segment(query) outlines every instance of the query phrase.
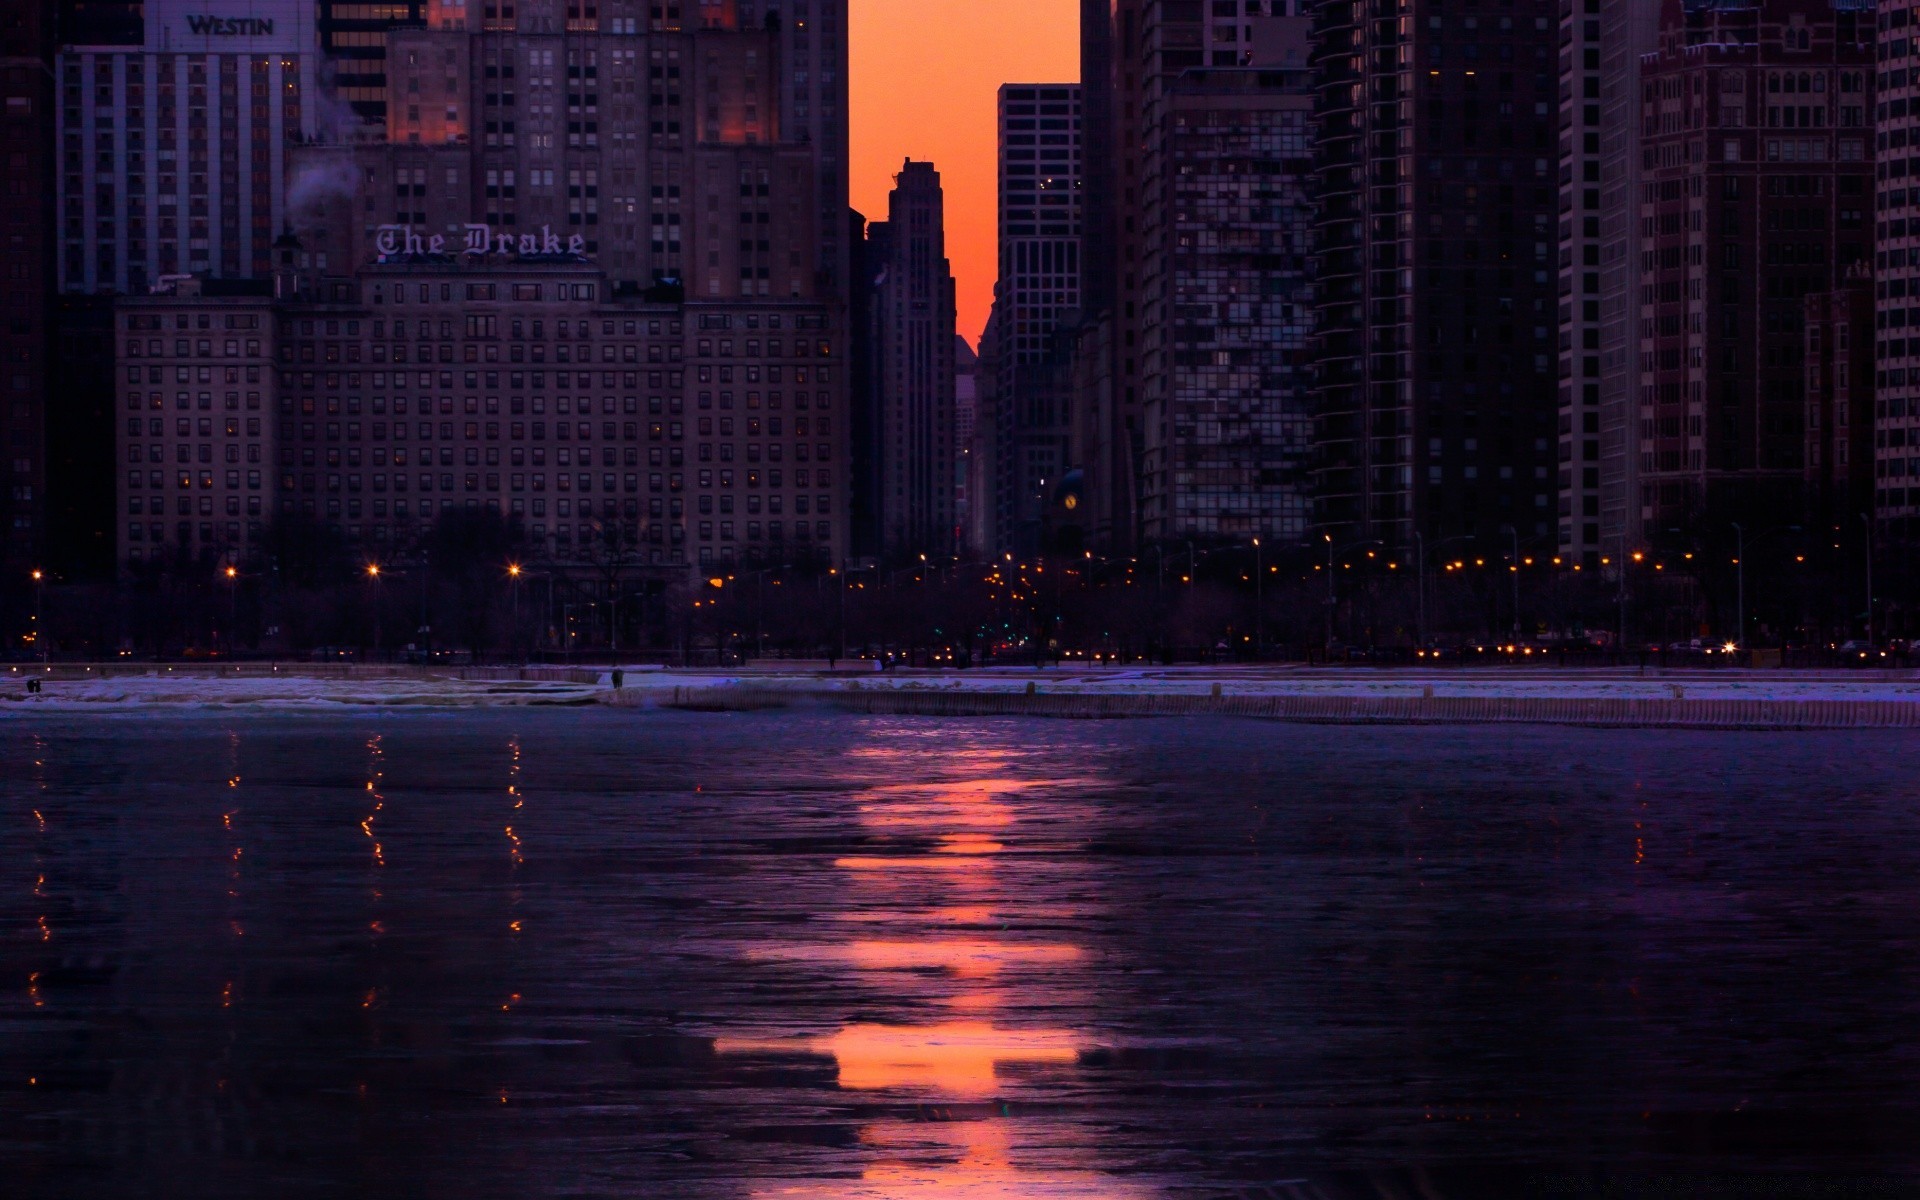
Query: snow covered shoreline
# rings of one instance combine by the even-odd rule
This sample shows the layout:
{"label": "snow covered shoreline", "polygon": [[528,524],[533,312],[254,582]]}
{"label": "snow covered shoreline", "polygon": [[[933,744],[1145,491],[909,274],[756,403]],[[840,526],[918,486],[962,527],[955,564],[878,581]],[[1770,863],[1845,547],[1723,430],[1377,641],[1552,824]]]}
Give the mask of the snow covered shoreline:
{"label": "snow covered shoreline", "polygon": [[[614,704],[626,708],[757,709],[794,701],[853,711],[963,715],[1027,712],[1054,716],[1110,716],[1189,712],[1336,720],[1527,720],[1532,712],[1559,723],[1594,723],[1580,718],[1632,705],[1633,723],[1663,723],[1661,712],[1683,726],[1709,713],[1714,727],[1731,718],[1700,705],[1748,705],[1765,727],[1802,727],[1800,713],[1825,712],[1813,725],[1846,726],[1853,711],[1869,726],[1920,724],[1920,679],[1913,674],[1718,670],[1643,674],[1632,670],[1308,670],[1283,668],[999,668],[961,672],[901,671],[863,673],[768,669],[714,670],[623,667],[620,690],[612,689],[612,668],[312,669],[261,666],[227,669],[113,666],[96,670],[57,666],[47,675],[23,666],[0,671],[0,719],[31,717],[34,713],[219,710],[336,711],[344,707],[427,709]],[[28,694],[25,680],[36,675],[44,680],[39,694]]]}

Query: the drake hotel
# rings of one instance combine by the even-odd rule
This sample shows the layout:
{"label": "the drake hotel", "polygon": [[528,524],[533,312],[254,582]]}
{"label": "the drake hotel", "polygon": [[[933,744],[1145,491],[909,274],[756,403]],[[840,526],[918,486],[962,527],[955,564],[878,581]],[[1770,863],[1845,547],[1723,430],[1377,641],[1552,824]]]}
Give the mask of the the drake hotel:
{"label": "the drake hotel", "polygon": [[325,280],[293,297],[285,277],[266,283],[176,280],[154,294],[121,300],[117,316],[122,403],[119,439],[122,562],[170,554],[244,560],[275,516],[304,516],[334,527],[372,556],[405,554],[444,512],[493,507],[523,528],[530,554],[583,562],[606,550],[610,535],[639,562],[658,565],[840,561],[845,556],[847,431],[844,333],[825,303],[752,297],[685,303],[675,294],[618,287],[559,239],[519,242],[491,242],[486,254],[400,244],[347,279]]}

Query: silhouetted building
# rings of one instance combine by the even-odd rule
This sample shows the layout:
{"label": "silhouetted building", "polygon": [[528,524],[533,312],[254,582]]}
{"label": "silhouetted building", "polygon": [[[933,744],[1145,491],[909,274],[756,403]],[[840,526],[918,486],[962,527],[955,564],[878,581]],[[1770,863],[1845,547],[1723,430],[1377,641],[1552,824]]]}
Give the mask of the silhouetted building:
{"label": "silhouetted building", "polygon": [[972,518],[971,507],[973,493],[971,453],[976,434],[976,424],[979,413],[979,394],[978,385],[979,357],[962,335],[956,335],[954,349],[955,397],[955,430],[954,443],[958,455],[954,474],[955,524],[960,545],[956,549],[963,554],[968,548],[978,549],[971,539]]}
{"label": "silhouetted building", "polygon": [[0,162],[5,174],[5,212],[0,214],[0,469],[0,563],[11,582],[25,577],[28,562],[39,562],[45,547],[48,480],[47,433],[53,294],[52,232],[54,227],[55,90],[53,84],[54,6],[44,0],[19,0],[0,13]]}
{"label": "silhouetted building", "polygon": [[954,438],[954,352],[956,316],[953,279],[945,251],[943,194],[938,173],[930,163],[905,161],[889,198],[889,220],[870,226],[869,263],[874,272],[873,301],[877,329],[875,383],[878,418],[874,425],[880,550],[883,555],[953,554],[956,543],[953,479],[959,457]]}
{"label": "silhouetted building", "polygon": [[1069,371],[1057,332],[1080,309],[1082,164],[1080,87],[1068,84],[1004,84],[998,92],[998,280],[995,299],[995,339],[988,365],[996,374],[996,507],[999,517],[992,549],[1029,554],[1042,547],[1053,495],[1071,465]]}

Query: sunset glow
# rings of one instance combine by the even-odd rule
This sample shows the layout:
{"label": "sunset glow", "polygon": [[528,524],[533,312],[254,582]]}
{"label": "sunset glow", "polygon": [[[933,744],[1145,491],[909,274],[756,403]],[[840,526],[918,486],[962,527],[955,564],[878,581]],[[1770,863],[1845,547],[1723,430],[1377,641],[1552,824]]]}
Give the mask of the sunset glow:
{"label": "sunset glow", "polygon": [[1078,81],[1078,7],[1069,0],[852,0],[850,16],[850,203],[870,220],[885,220],[888,193],[905,157],[931,161],[940,172],[946,200],[946,239],[958,296],[959,332],[973,344],[987,321],[996,273],[996,92],[1004,82]]}

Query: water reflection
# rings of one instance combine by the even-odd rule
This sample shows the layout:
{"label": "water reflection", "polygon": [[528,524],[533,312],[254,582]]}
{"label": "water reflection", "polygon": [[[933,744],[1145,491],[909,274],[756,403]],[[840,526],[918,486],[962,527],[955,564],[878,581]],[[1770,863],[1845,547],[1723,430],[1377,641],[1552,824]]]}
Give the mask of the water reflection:
{"label": "water reflection", "polygon": [[1920,1137],[1920,962],[1907,952],[1920,882],[1920,791],[1890,738],[1751,739],[1473,730],[1309,730],[1223,722],[1064,723],[888,721],[786,714],[728,717],[566,711],[234,721],[232,716],[1,725],[0,812],[13,853],[0,864],[0,1192],[34,1195],[334,1196],[1027,1197],[1279,1195],[1305,1174],[1322,1195],[1502,1195],[1524,1188],[1435,1182],[1424,1168],[1486,1163],[1871,1171],[1906,1165]]}
{"label": "water reflection", "polygon": [[[719,1054],[815,1053],[832,1057],[838,1089],[874,1093],[914,1105],[911,1116],[882,1116],[860,1127],[859,1144],[867,1163],[853,1192],[771,1185],[755,1191],[768,1196],[852,1195],[984,1197],[1031,1194],[1120,1196],[1132,1191],[1089,1171],[1094,1147],[1050,1145],[1052,1155],[1068,1159],[1038,1173],[1016,1164],[1027,1119],[1015,1110],[1047,1068],[1070,1068],[1090,1041],[1091,1032],[1023,1021],[1022,1013],[1081,1006],[1090,988],[1080,945],[1033,936],[1006,857],[1021,841],[1019,801],[1046,805],[1049,795],[1102,790],[1101,778],[1023,778],[1020,755],[946,740],[936,747],[910,735],[887,747],[866,747],[857,756],[870,771],[917,780],[869,787],[852,796],[859,824],[879,850],[834,858],[842,898],[819,940],[756,944],[743,950],[749,959],[837,965],[902,1013],[898,1023],[850,1022],[829,1033],[782,1039],[719,1038]],[[1092,914],[1068,910],[1052,914],[1061,926],[1085,920]],[[864,932],[882,925],[884,937]]]}

